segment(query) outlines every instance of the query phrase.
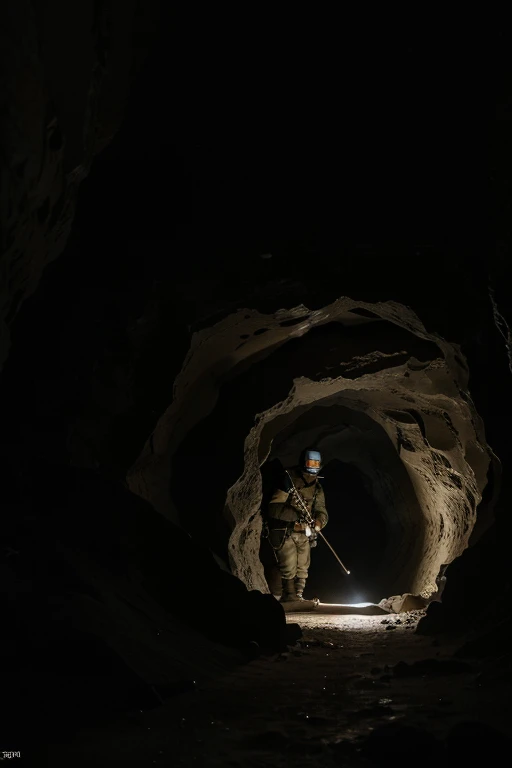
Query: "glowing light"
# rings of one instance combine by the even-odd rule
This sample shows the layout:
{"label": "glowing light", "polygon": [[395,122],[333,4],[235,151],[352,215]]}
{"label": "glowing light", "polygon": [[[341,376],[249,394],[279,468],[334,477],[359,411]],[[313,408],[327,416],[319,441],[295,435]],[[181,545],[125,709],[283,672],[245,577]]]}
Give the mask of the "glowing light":
{"label": "glowing light", "polygon": [[359,602],[355,603],[350,603],[349,605],[352,607],[368,607],[374,605],[374,603],[368,602]]}

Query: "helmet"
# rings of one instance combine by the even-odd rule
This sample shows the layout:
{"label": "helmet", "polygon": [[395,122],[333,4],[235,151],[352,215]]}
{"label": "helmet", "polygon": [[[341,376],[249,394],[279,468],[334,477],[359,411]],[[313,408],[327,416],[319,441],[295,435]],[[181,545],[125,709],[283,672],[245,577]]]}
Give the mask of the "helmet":
{"label": "helmet", "polygon": [[301,468],[306,472],[311,475],[315,475],[319,474],[321,467],[321,455],[319,451],[309,449],[304,451],[301,457]]}

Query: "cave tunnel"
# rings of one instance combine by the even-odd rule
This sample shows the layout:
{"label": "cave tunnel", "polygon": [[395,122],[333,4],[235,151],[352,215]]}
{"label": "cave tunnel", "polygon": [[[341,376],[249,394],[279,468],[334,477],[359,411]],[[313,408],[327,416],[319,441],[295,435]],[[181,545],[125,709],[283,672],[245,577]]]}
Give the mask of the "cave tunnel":
{"label": "cave tunnel", "polygon": [[[287,319],[237,312],[206,331],[208,342],[198,338],[183,370],[183,403],[177,398],[155,429],[147,451],[128,473],[132,489],[143,494],[169,516],[171,509],[182,526],[205,545],[249,587],[269,591],[269,579],[275,580],[269,551],[258,561],[258,536],[275,474],[269,469],[276,461],[283,467],[296,466],[301,449],[314,444],[324,455],[326,494],[334,509],[328,532],[353,561],[353,578],[343,582],[332,563],[325,565],[325,546],[315,553],[308,590],[324,591],[333,599],[325,602],[379,602],[396,594],[412,594],[427,600],[437,592],[437,575],[466,549],[477,519],[490,519],[497,488],[486,488],[498,461],[486,443],[482,423],[467,392],[467,367],[455,348],[442,340],[428,337],[418,319],[403,307],[387,304],[358,306],[347,298],[311,314],[304,309]],[[198,413],[197,401],[205,403],[209,413]],[[345,483],[352,491],[342,500]],[[187,411],[187,398],[194,407]]]}
{"label": "cave tunnel", "polygon": [[[58,766],[164,765],[247,766],[379,766],[394,761],[429,766],[476,759],[495,762],[510,749],[511,541],[511,183],[509,48],[501,37],[472,77],[476,38],[423,24],[403,35],[403,18],[394,31],[322,18],[316,33],[311,8],[303,32],[289,11],[259,21],[251,11],[146,2],[8,0],[0,6],[2,107],[0,111],[0,448],[2,457],[0,571],[5,602],[0,758]],[[322,538],[313,550],[304,601],[291,609],[275,597],[280,576],[263,533],[265,510],[283,468],[292,468],[305,447],[320,449],[327,510],[326,538],[351,572],[346,576]],[[489,132],[477,120],[491,114]],[[485,65],[497,67],[485,84]]]}

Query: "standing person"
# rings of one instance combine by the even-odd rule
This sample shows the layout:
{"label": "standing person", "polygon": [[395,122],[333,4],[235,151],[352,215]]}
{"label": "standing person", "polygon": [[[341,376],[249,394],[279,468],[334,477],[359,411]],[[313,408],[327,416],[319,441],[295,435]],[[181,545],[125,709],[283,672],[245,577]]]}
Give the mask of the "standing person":
{"label": "standing person", "polygon": [[328,522],[324,491],[318,478],[321,467],[321,453],[315,450],[309,449],[302,452],[298,466],[283,473],[283,479],[275,490],[268,506],[267,521],[270,542],[275,552],[282,580],[282,602],[302,600],[311,558],[310,547],[316,543],[313,533],[303,520],[304,514],[300,504],[295,500],[290,479],[307,506],[310,517],[314,519],[314,531],[319,532]]}

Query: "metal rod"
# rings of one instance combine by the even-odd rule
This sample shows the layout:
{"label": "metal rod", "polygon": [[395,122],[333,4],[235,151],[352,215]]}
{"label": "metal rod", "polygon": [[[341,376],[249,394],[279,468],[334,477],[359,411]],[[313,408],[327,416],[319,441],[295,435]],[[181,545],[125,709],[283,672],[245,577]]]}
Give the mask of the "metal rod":
{"label": "metal rod", "polygon": [[349,575],[350,571],[346,568],[333,548],[322,533],[323,532],[319,531],[319,534],[330,549],[337,560],[346,574]]}

